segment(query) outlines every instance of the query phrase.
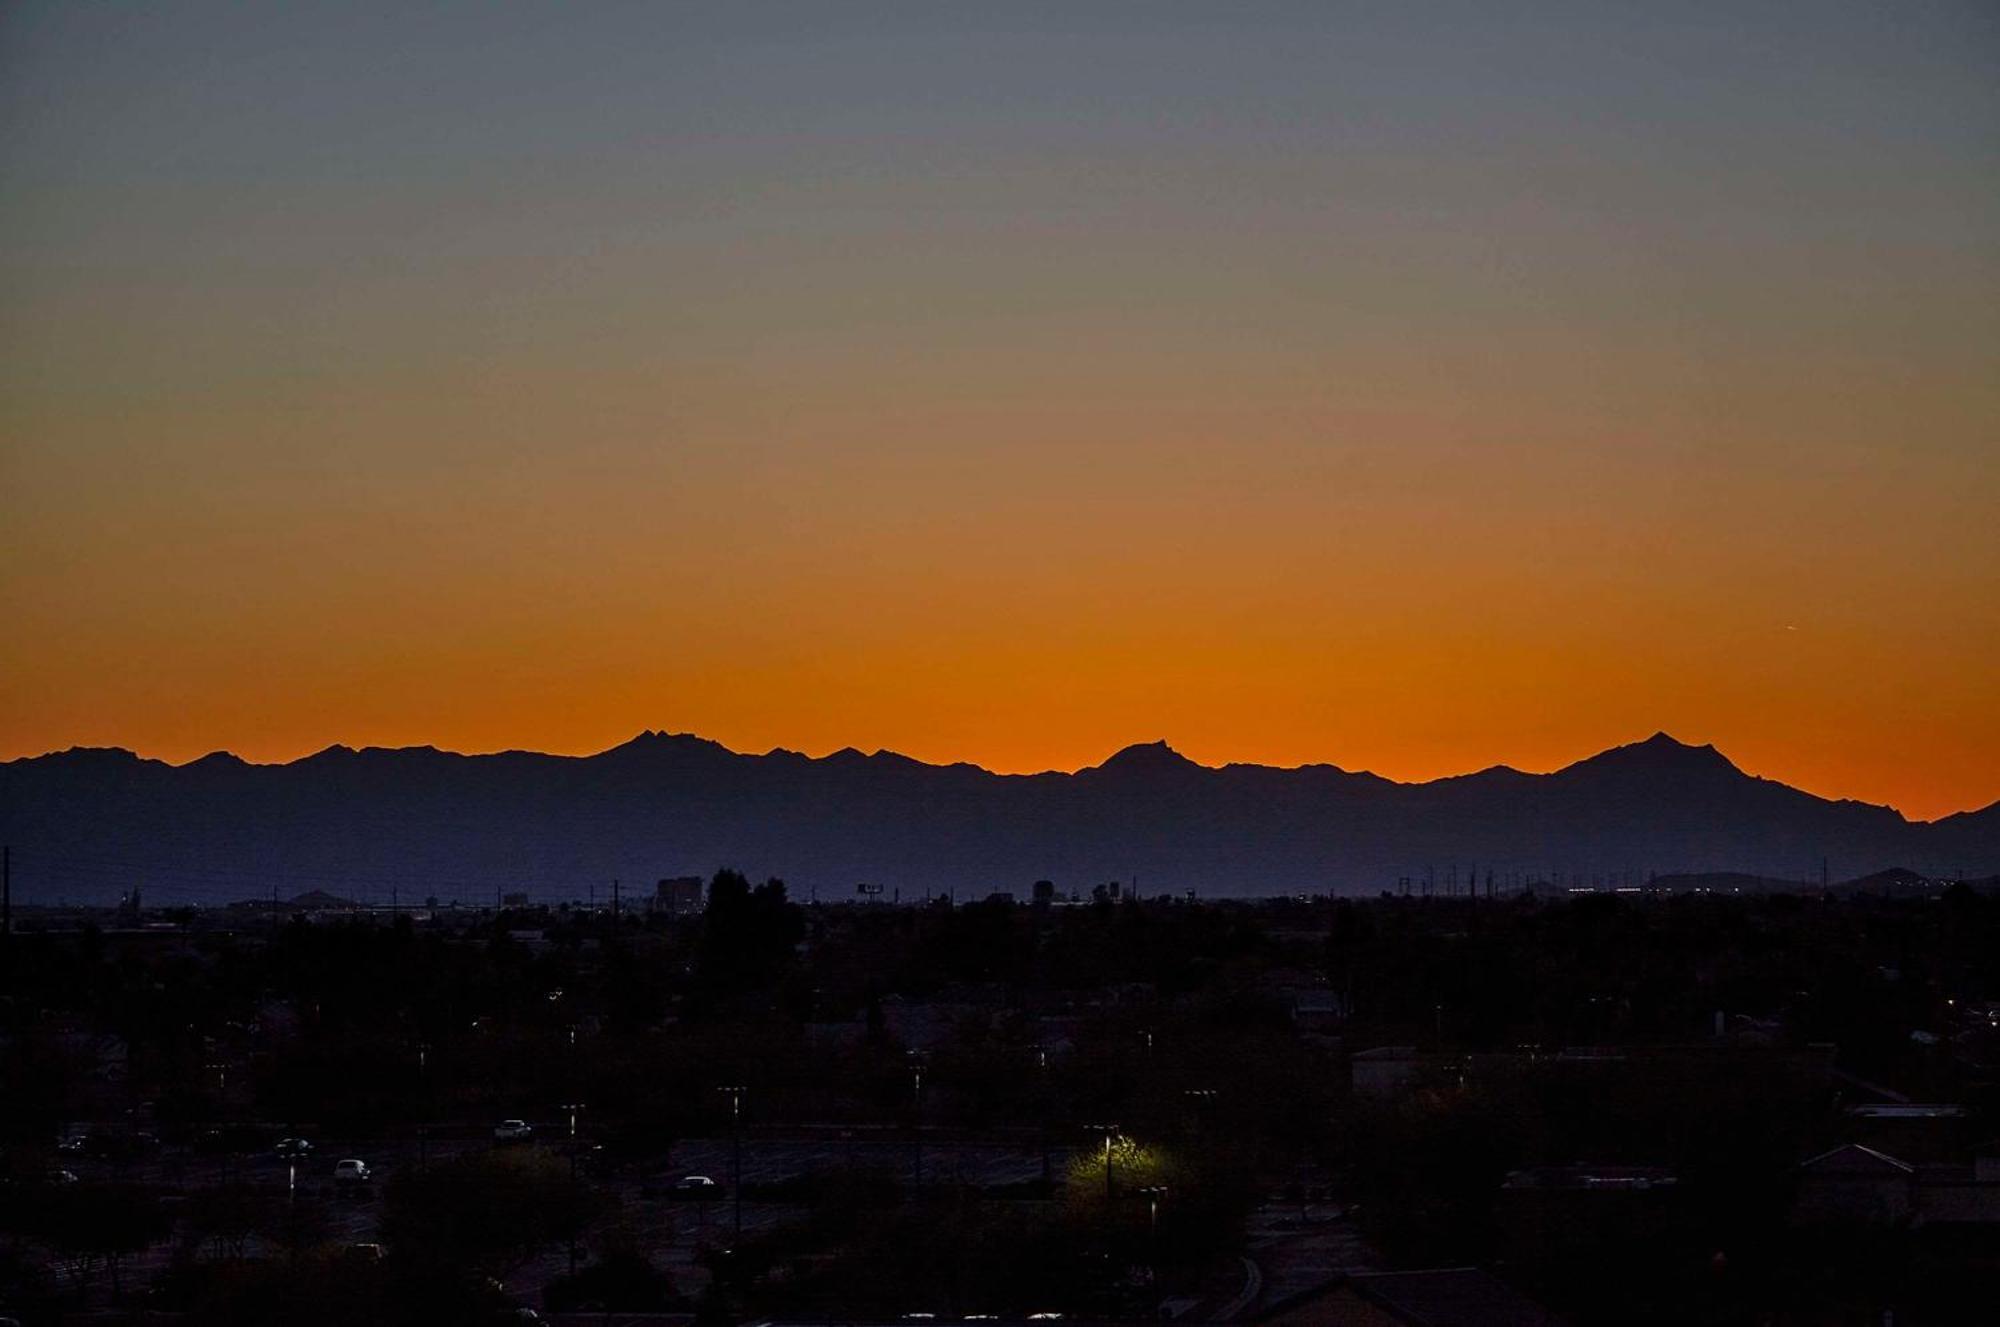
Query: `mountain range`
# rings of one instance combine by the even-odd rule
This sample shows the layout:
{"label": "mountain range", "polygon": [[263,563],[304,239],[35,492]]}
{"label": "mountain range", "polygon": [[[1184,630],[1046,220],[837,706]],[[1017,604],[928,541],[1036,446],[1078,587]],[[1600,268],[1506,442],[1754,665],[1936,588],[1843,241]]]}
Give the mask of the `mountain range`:
{"label": "mountain range", "polygon": [[891,752],[741,754],[696,736],[652,732],[583,758],[519,752],[467,756],[429,748],[330,748],[286,764],[256,765],[222,752],[177,767],[115,748],[85,748],[0,763],[0,834],[11,847],[15,901],[104,901],[137,887],[148,903],[210,903],[318,888],[361,899],[491,901],[498,890],[569,899],[611,884],[648,893],[657,877],[708,873],[723,865],[787,879],[795,896],[852,897],[859,882],[883,886],[883,896],[1027,890],[1037,878],[1084,891],[1115,878],[1150,894],[1372,893],[1411,880],[1532,877],[1642,881],[1653,873],[1737,872],[1793,879],[1845,878],[1898,866],[1932,874],[1989,874],[2000,868],[2000,803],[1932,822],[1911,822],[1890,807],[1826,799],[1742,771],[1718,751],[1659,734],[1539,775],[1502,766],[1428,782],[1404,783],[1331,765],[1202,767],[1161,742],[1131,746],[1077,773],[997,774],[969,764],[931,765]]}

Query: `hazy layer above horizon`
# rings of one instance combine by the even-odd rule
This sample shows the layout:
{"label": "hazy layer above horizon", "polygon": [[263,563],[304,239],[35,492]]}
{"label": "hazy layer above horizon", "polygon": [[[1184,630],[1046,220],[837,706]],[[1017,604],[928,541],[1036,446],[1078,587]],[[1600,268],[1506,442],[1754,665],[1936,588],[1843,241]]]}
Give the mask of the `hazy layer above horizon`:
{"label": "hazy layer above horizon", "polygon": [[217,746],[272,761],[337,743],[590,751],[648,725],[705,732],[738,749],[873,747],[1015,771],[1084,766],[1138,734],[1166,733],[1202,763],[1333,761],[1409,780],[1506,763],[1542,769],[1658,727],[1698,737],[1768,777],[1929,817],[1990,802],[2000,779],[2000,464],[2000,30],[1991,11],[1964,3],[1793,7],[1152,5],[229,6],[13,6],[0,20],[0,610],[0,756],[106,743],[184,761]]}

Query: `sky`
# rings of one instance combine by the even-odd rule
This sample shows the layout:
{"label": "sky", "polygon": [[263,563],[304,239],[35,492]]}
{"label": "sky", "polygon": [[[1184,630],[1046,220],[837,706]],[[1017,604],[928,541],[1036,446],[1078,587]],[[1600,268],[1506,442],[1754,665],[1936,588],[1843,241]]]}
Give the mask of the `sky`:
{"label": "sky", "polygon": [[280,761],[335,743],[591,752],[648,727],[697,732],[743,750],[877,748],[1010,770],[1077,767],[1157,737],[1201,761],[1331,762],[1408,780],[1505,763],[1542,770],[1661,728],[1801,787],[1935,817],[2000,799],[2000,20],[1988,3],[1613,4],[729,3],[8,5],[0,23],[0,758],[111,744],[179,762],[218,748]]}

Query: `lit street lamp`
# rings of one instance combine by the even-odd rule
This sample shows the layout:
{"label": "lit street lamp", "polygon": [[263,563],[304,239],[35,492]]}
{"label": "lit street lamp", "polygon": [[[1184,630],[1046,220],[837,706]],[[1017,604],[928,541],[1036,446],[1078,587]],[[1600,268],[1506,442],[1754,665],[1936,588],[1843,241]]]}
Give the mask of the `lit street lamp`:
{"label": "lit street lamp", "polygon": [[1149,1206],[1148,1261],[1150,1279],[1155,1286],[1158,1282],[1157,1263],[1157,1252],[1159,1209],[1169,1190],[1166,1185],[1153,1185],[1141,1188],[1138,1192],[1147,1198]]}
{"label": "lit street lamp", "polygon": [[1119,1128],[1116,1124],[1084,1125],[1086,1132],[1101,1132],[1104,1136],[1103,1158],[1105,1182],[1105,1194],[1108,1202],[1114,1195],[1113,1178],[1113,1140],[1118,1136]]}
{"label": "lit street lamp", "polygon": [[[573,1184],[576,1179],[578,1147],[577,1138],[578,1115],[585,1108],[584,1103],[565,1103],[562,1108],[568,1114],[568,1144],[570,1177]],[[569,1274],[572,1278],[576,1275],[577,1253],[576,1232],[572,1225],[569,1241]]]}

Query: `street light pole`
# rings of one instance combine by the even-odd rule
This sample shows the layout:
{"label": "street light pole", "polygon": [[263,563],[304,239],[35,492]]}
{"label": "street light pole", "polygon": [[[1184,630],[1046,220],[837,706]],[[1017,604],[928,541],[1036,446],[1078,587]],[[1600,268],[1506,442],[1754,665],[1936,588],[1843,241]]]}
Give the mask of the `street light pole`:
{"label": "street light pole", "polygon": [[1049,1120],[1051,1105],[1048,1083],[1048,1056],[1046,1048],[1038,1045],[1036,1049],[1038,1075],[1037,1080],[1040,1099],[1040,1126],[1041,1178],[1045,1191],[1051,1183],[1050,1135]]}
{"label": "street light pole", "polygon": [[921,1052],[911,1051],[910,1056],[913,1078],[913,1134],[914,1156],[914,1187],[917,1198],[921,1198],[923,1187],[922,1096],[924,1062]]}
{"label": "street light pole", "polygon": [[[568,1120],[568,1145],[570,1178],[573,1185],[577,1179],[578,1137],[577,1129],[579,1112],[584,1109],[583,1103],[573,1102],[564,1105]],[[575,1227],[572,1221],[568,1245],[569,1274],[573,1279],[576,1275],[578,1254]]]}
{"label": "street light pole", "polygon": [[1151,1283],[1156,1287],[1158,1283],[1158,1263],[1157,1252],[1159,1211],[1160,1203],[1168,1195],[1168,1187],[1164,1185],[1152,1185],[1139,1190],[1149,1201],[1148,1265]]}
{"label": "street light pole", "polygon": [[1184,1089],[1182,1095],[1190,1103],[1194,1144],[1198,1154],[1205,1141],[1205,1113],[1218,1094],[1214,1088],[1192,1088]]}
{"label": "street light pole", "polygon": [[748,1088],[742,1085],[721,1086],[716,1090],[730,1095],[732,1115],[732,1177],[734,1216],[734,1230],[736,1242],[740,1245],[742,1230],[742,1182],[741,1109],[743,1097]]}
{"label": "street light pole", "polygon": [[1086,1125],[1086,1132],[1102,1132],[1104,1136],[1104,1150],[1103,1155],[1105,1186],[1105,1195],[1108,1203],[1114,1196],[1113,1173],[1113,1142],[1118,1133],[1118,1126],[1114,1124]]}

